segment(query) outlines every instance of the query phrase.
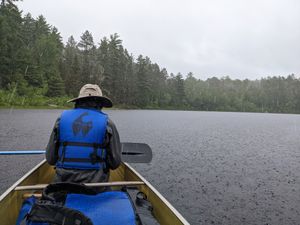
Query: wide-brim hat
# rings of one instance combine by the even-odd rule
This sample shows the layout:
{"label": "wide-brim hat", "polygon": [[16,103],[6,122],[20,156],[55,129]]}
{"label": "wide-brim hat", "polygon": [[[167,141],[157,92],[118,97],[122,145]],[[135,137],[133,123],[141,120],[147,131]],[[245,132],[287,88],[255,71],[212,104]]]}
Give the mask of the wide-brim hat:
{"label": "wide-brim hat", "polygon": [[95,84],[86,84],[80,89],[79,96],[76,98],[70,100],[67,102],[75,102],[79,100],[83,100],[85,99],[92,98],[96,101],[102,104],[101,105],[101,106],[106,107],[112,107],[113,105],[112,101],[108,98],[104,96],[103,95],[101,90],[99,86]]}

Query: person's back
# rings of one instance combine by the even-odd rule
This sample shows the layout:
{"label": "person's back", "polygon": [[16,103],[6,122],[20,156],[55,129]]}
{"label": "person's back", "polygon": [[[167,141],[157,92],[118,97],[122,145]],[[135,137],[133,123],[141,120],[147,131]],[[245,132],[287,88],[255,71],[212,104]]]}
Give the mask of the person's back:
{"label": "person's back", "polygon": [[112,107],[112,102],[107,98],[102,96],[102,92],[98,86],[87,84],[80,91],[79,97],[69,101],[75,102],[75,108],[71,110],[67,110],[62,113],[61,117],[57,119],[46,150],[46,158],[48,163],[56,166],[56,173],[55,182],[69,182],[78,183],[101,182],[109,181],[109,169],[116,169],[120,164],[121,146],[119,136],[116,127],[106,114],[101,111],[102,107]]}

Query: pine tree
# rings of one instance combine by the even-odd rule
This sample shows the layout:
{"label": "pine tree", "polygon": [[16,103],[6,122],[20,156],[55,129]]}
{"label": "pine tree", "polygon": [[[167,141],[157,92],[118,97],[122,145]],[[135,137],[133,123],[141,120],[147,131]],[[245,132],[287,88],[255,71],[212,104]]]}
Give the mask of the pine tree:
{"label": "pine tree", "polygon": [[17,7],[10,1],[2,1],[0,8],[0,63],[0,87],[4,88],[8,86],[10,83],[17,82],[21,75],[22,78],[23,69],[20,62],[22,59],[23,43],[21,37],[21,31],[22,19],[21,14]]}
{"label": "pine tree", "polygon": [[137,93],[136,102],[139,107],[144,107],[148,105],[149,103],[149,97],[151,89],[150,84],[148,78],[148,66],[150,63],[150,59],[147,57],[143,58],[143,57],[144,56],[140,55],[137,60],[136,68],[137,84]]}
{"label": "pine tree", "polygon": [[78,47],[77,49],[77,44],[72,35],[68,40],[68,41],[65,48],[61,62],[61,68],[60,70],[62,75],[62,79],[64,80],[66,91],[67,94],[71,96],[76,96],[83,83],[80,78],[81,75],[80,70],[81,66],[79,58],[79,54],[80,54]]}
{"label": "pine tree", "polygon": [[96,55],[95,51],[96,51],[94,43],[92,34],[88,31],[85,31],[82,35],[80,41],[77,46],[80,51],[80,57],[81,63],[80,61],[81,67],[81,72],[80,81],[83,83],[90,83],[92,82],[93,74],[93,63],[96,59]]}
{"label": "pine tree", "polygon": [[65,90],[64,83],[62,79],[58,73],[53,73],[48,83],[48,90],[46,94],[47,96],[52,97],[56,97],[63,96],[65,94]]}

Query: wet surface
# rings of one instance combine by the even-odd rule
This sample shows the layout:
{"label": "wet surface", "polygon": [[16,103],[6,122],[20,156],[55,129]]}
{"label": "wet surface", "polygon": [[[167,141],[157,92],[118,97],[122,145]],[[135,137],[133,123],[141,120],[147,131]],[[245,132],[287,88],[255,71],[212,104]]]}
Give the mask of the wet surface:
{"label": "wet surface", "polygon": [[[117,125],[122,141],[131,142],[146,142],[152,147],[154,156],[153,161],[149,164],[137,164],[133,166],[162,193],[183,215],[192,224],[298,224],[300,220],[299,206],[300,202],[300,138],[300,115],[262,114],[209,112],[200,112],[124,110],[118,111],[107,111]],[[45,146],[56,118],[60,114],[61,110],[0,110],[0,150],[39,149]],[[0,156],[0,192],[3,192],[43,158],[43,156]]]}

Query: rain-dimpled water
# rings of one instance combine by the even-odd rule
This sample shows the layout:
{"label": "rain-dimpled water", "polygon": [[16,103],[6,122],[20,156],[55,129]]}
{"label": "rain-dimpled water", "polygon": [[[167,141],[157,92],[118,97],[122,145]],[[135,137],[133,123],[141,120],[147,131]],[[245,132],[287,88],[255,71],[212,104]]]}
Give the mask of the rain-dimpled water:
{"label": "rain-dimpled water", "polygon": [[[192,224],[299,224],[300,218],[299,210],[300,200],[300,115],[248,113],[212,112],[132,110],[112,110],[107,112],[116,125],[122,142],[141,142],[149,144],[153,151],[153,161],[148,164],[133,164],[134,167]],[[0,110],[0,150],[44,149],[47,143],[55,121],[60,114],[62,110]],[[30,156],[0,156],[0,188],[1,194],[30,169],[43,159],[44,155],[34,155]]]}

